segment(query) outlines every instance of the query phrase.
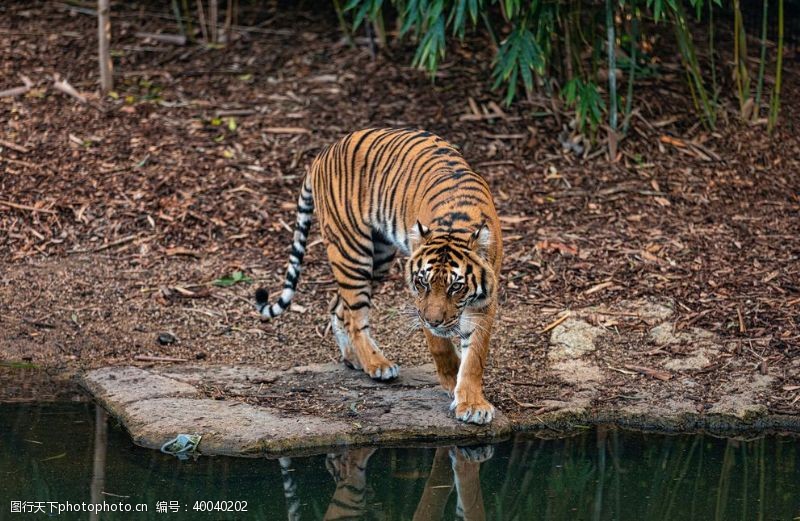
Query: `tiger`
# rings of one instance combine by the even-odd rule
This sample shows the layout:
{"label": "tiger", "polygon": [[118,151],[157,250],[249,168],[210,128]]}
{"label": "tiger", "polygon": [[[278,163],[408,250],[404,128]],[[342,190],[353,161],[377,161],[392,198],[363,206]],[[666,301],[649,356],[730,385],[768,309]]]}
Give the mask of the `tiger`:
{"label": "tiger", "polygon": [[453,399],[449,407],[459,421],[477,424],[490,424],[495,416],[495,407],[484,397],[483,382],[491,331],[498,304],[498,285],[503,253],[500,223],[488,183],[470,168],[456,147],[429,131],[405,128],[370,128],[352,132],[319,152],[304,177],[297,203],[296,225],[283,288],[277,300],[270,304],[266,288],[256,289],[256,308],[265,320],[276,317],[288,309],[297,288],[313,214],[315,210],[337,289],[329,305],[331,328],[345,366],[365,371],[373,379],[387,381],[397,378],[400,368],[385,356],[370,333],[369,315],[374,288],[385,278],[398,251],[406,256],[405,277],[441,385]]}
{"label": "tiger", "polygon": [[[480,465],[494,456],[494,447],[490,445],[468,447],[444,446],[436,448],[424,488],[413,515],[413,521],[434,520],[442,519],[453,490],[456,492],[456,518],[468,521],[484,521],[486,516],[480,478]],[[348,519],[387,518],[386,513],[382,510],[383,504],[374,502],[376,491],[370,486],[367,474],[369,460],[378,449],[374,447],[362,447],[325,455],[325,465],[336,486],[322,519],[331,521]],[[301,498],[298,492],[299,486],[294,477],[295,471],[292,458],[284,457],[279,459],[288,521],[299,521],[302,517]]]}

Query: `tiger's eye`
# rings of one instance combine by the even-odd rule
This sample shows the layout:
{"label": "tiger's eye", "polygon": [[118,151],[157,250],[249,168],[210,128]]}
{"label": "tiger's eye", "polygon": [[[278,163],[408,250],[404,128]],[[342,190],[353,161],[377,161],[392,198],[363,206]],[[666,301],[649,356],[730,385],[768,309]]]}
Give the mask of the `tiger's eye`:
{"label": "tiger's eye", "polygon": [[452,293],[456,293],[460,291],[464,288],[464,284],[459,282],[457,282],[450,285],[450,292]]}

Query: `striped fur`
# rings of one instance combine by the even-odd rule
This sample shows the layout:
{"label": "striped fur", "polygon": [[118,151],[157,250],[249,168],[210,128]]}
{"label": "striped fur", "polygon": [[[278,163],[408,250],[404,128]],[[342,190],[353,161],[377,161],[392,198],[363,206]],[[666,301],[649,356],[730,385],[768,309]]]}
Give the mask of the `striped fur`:
{"label": "striped fur", "polygon": [[[454,489],[456,493],[456,518],[477,521],[486,519],[480,476],[480,465],[493,457],[494,449],[491,445],[465,447],[448,446],[436,448],[426,482],[413,515],[413,521],[442,519]],[[321,519],[328,521],[340,521],[350,519],[386,519],[387,514],[382,503],[375,502],[375,492],[368,479],[368,468],[370,459],[377,449],[368,447],[347,450],[341,453],[326,454],[325,465],[337,486]],[[296,482],[292,458],[285,457],[279,459],[289,521],[295,521],[303,518],[302,503],[299,493],[300,484]],[[412,501],[412,497],[406,497],[406,502]],[[378,466],[378,474],[383,469]]]}
{"label": "striped fur", "polygon": [[406,276],[443,386],[454,395],[453,408],[458,419],[478,423],[490,423],[495,410],[483,397],[482,382],[492,323],[496,311],[497,281],[502,258],[501,228],[488,186],[452,145],[429,132],[411,129],[367,129],[350,134],[322,150],[309,169],[298,200],[297,222],[284,287],[277,301],[269,305],[265,289],[256,292],[257,307],[263,316],[273,318],[289,307],[297,287],[312,215],[315,208],[338,290],[330,305],[332,329],[345,363],[383,381],[397,377],[399,368],[385,357],[370,334],[368,317],[374,285],[387,274],[397,252],[407,255]]}

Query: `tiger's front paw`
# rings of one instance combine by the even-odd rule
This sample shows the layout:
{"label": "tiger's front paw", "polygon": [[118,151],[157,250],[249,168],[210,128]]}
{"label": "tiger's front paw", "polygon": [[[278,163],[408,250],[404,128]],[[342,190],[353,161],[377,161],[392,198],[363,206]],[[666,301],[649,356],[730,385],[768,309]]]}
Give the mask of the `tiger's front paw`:
{"label": "tiger's front paw", "polygon": [[399,373],[399,366],[384,358],[383,360],[370,364],[365,364],[364,371],[372,378],[376,380],[385,381],[392,380],[398,377]]}
{"label": "tiger's front paw", "polygon": [[481,424],[489,424],[493,420],[495,413],[495,408],[483,397],[482,393],[463,393],[456,389],[455,394],[455,398],[451,404],[450,409],[454,411],[457,419],[468,423]]}

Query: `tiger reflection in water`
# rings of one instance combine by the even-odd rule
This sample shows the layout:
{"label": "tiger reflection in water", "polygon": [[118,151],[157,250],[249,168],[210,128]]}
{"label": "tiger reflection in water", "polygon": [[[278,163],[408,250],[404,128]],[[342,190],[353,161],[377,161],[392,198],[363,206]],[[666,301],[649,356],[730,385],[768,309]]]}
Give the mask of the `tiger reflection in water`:
{"label": "tiger reflection in water", "polygon": [[[479,474],[481,463],[490,459],[494,453],[494,447],[487,445],[470,447],[440,447],[436,449],[432,466],[421,497],[414,514],[413,521],[441,521],[453,488],[457,493],[456,518],[468,521],[485,521],[485,512]],[[367,515],[367,463],[377,448],[357,448],[338,454],[334,453],[326,455],[326,467],[336,483],[336,488],[323,519],[331,520],[359,519]],[[289,521],[297,521],[301,519],[300,499],[297,494],[297,484],[294,479],[291,457],[279,458],[283,480],[284,492],[287,503]]]}

